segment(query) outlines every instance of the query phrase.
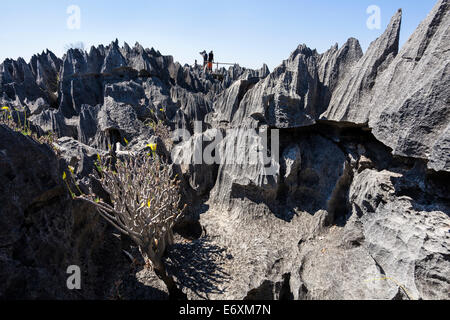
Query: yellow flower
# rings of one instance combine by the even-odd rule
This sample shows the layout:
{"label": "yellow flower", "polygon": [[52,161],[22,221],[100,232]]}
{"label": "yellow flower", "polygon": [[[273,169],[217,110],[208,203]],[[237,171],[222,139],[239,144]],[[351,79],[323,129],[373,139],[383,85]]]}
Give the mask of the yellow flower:
{"label": "yellow flower", "polygon": [[99,154],[97,154],[97,157],[98,161],[101,161],[101,158]]}
{"label": "yellow flower", "polygon": [[164,109],[162,108],[159,110],[162,112],[164,112]]}
{"label": "yellow flower", "polygon": [[10,110],[9,107],[5,106],[0,109],[8,111]]}
{"label": "yellow flower", "polygon": [[124,141],[126,144],[127,146],[129,144],[128,140],[125,138],[124,137]]}
{"label": "yellow flower", "polygon": [[68,166],[69,169],[72,174],[74,174],[74,169],[75,171],[74,167],[70,166]]}
{"label": "yellow flower", "polygon": [[151,199],[150,201],[149,199],[147,205],[149,209],[151,206]]}
{"label": "yellow flower", "polygon": [[66,180],[67,177],[66,172],[63,172],[63,178],[62,176],[63,180]]}
{"label": "yellow flower", "polygon": [[151,147],[150,148],[154,153],[157,149],[157,144],[148,144],[147,147]]}

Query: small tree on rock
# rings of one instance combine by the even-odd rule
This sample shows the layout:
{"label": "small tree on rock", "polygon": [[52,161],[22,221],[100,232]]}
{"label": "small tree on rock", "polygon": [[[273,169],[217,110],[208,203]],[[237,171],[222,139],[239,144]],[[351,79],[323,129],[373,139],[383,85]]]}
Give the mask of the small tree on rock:
{"label": "small tree on rock", "polygon": [[122,233],[130,237],[137,245],[145,261],[153,267],[156,273],[166,284],[171,291],[175,286],[174,281],[167,273],[163,260],[163,256],[168,245],[173,244],[173,235],[172,228],[184,211],[179,208],[181,199],[177,177],[171,178],[170,166],[166,163],[159,160],[154,151],[157,146],[151,145],[153,154],[141,154],[129,157],[123,160],[117,160],[114,164],[99,156],[96,163],[98,174],[97,178],[103,187],[110,195],[110,203],[91,195],[83,195],[79,197],[95,206],[100,214],[104,218]]}

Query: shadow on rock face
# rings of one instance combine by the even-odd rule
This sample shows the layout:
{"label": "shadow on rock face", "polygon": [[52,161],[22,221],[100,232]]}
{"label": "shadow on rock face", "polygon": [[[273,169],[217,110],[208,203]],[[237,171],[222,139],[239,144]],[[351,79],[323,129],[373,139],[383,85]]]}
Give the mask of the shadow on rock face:
{"label": "shadow on rock face", "polygon": [[184,238],[193,241],[201,238],[204,231],[199,221],[199,216],[202,214],[207,212],[210,206],[204,203],[198,206],[194,206],[195,209],[190,211],[186,211],[186,213],[174,227],[174,232],[180,235]]}
{"label": "shadow on rock face", "polygon": [[[109,299],[116,300],[169,300],[169,295],[162,282],[153,274],[149,275],[145,274],[150,272],[143,269],[142,273],[145,273],[141,276],[147,278],[147,281],[151,281],[151,285],[138,280],[135,274],[130,273],[126,276],[115,282],[111,290],[110,294]],[[160,288],[155,287],[159,284]]]}
{"label": "shadow on rock face", "polygon": [[199,297],[203,299],[208,299],[208,294],[221,294],[225,292],[220,289],[220,284],[227,282],[231,276],[225,272],[222,266],[224,259],[231,259],[223,252],[226,250],[213,244],[206,238],[202,238],[189,243],[177,243],[171,248],[166,260],[167,272],[176,278],[177,285],[181,289],[187,289],[193,292]]}

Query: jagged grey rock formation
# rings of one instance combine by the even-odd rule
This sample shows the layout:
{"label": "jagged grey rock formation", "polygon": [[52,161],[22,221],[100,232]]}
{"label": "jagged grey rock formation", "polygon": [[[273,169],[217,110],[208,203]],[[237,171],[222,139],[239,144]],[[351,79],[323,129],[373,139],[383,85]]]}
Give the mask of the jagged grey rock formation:
{"label": "jagged grey rock formation", "polygon": [[313,124],[318,112],[317,107],[317,99],[319,88],[319,82],[317,70],[317,63],[315,53],[305,45],[301,45],[292,53],[288,60],[284,61],[282,65],[278,67],[263,81],[259,83],[251,90],[245,94],[233,119],[234,124],[249,123],[247,124],[253,127],[257,126],[260,121],[271,126],[286,128]]}
{"label": "jagged grey rock formation", "polygon": [[[65,167],[64,162],[58,159],[48,145],[41,145],[29,138],[0,125],[0,214],[0,298],[5,299],[104,299],[110,296],[110,291],[114,293],[114,283],[120,275],[129,272],[127,262],[121,251],[125,247],[112,233],[110,227],[101,220],[91,207],[71,199],[62,178],[62,173]],[[145,291],[139,281],[130,282],[130,286],[134,286],[136,290],[141,290],[141,297],[153,299],[167,299],[168,296],[163,284],[153,276],[152,281],[147,280],[149,286]],[[76,292],[68,289],[66,284],[68,276],[67,268],[73,265],[79,266],[81,270],[81,290]]]}
{"label": "jagged grey rock formation", "polygon": [[405,45],[389,67],[377,81],[374,89],[375,93],[370,104],[371,108],[376,111],[371,116],[369,124],[378,139],[393,149],[393,154],[429,160],[429,168],[438,171],[450,171],[450,157],[449,148],[450,138],[448,128],[450,117],[450,89],[448,85],[450,81],[450,59],[447,53],[450,49],[449,33],[450,29],[449,1],[439,1],[425,21],[418,28]]}
{"label": "jagged grey rock formation", "polygon": [[359,43],[356,39],[351,38],[340,49],[336,46],[325,53],[320,55],[303,45],[299,46],[286,61],[262,81],[257,78],[251,78],[238,80],[219,97],[214,106],[214,114],[206,121],[213,122],[217,125],[229,123],[234,126],[241,125],[256,127],[261,124],[266,124],[280,128],[287,128],[311,125],[315,123],[327,105],[335,88],[361,57],[362,53]]}
{"label": "jagged grey rock formation", "polygon": [[[355,67],[355,71],[344,80],[334,94],[329,106],[323,117],[329,120],[346,121],[369,125],[378,139],[393,149],[395,155],[429,160],[429,168],[438,171],[449,171],[448,147],[449,98],[449,59],[446,53],[449,49],[449,1],[438,1],[429,16],[425,19],[398,54],[398,42],[401,12],[394,17],[385,33],[375,42],[371,46],[360,62]],[[442,151],[437,155],[437,150]]]}
{"label": "jagged grey rock formation", "polygon": [[327,106],[330,102],[331,97],[337,87],[350,72],[354,65],[362,58],[363,53],[358,40],[354,38],[350,38],[340,49],[337,44],[318,58],[318,71],[319,79],[322,85],[320,105]]}
{"label": "jagged grey rock formation", "polygon": [[[294,298],[299,299],[448,299],[448,266],[446,259],[449,253],[449,212],[448,197],[437,190],[449,190],[448,183],[428,174],[424,163],[417,161],[413,167],[392,157],[388,149],[367,133],[357,131],[353,134],[345,129],[337,134],[321,128],[319,132],[299,132],[280,144],[287,146],[281,151],[283,168],[291,168],[287,179],[284,173],[277,183],[265,183],[259,174],[260,166],[231,165],[219,167],[217,182],[211,193],[208,211],[199,218],[206,231],[207,248],[185,261],[186,265],[202,258],[207,259],[211,246],[222,252],[221,257],[214,253],[208,275],[199,278],[210,290],[202,291],[185,280],[181,266],[173,271],[189,298],[262,299]],[[240,144],[229,142],[231,146]]]}
{"label": "jagged grey rock formation", "polygon": [[[117,122],[113,127],[100,125],[104,120],[104,110],[115,104],[133,107],[139,121],[143,122],[147,120],[162,121],[170,126],[193,130],[192,125],[194,121],[203,121],[206,114],[210,112],[215,95],[225,89],[240,77],[265,77],[268,73],[267,65],[257,71],[234,66],[228,70],[222,69],[218,71],[225,77],[223,82],[215,80],[209,75],[205,75],[197,68],[187,66],[183,67],[173,61],[172,56],[164,56],[152,49],[145,49],[137,43],[133,49],[126,44],[121,49],[117,40],[107,46],[92,47],[88,53],[77,49],[70,49],[61,61],[48,51],[42,55],[34,56],[28,65],[22,58],[17,61],[7,60],[0,66],[0,103],[15,107],[31,116],[31,122],[46,132],[55,132],[61,137],[67,135],[90,145],[94,139],[96,147],[107,148],[107,142],[103,143],[99,140],[110,140],[115,143],[114,139],[105,138],[113,129],[120,134],[120,139],[129,137],[130,127],[124,123],[123,129]],[[95,137],[98,126],[103,128]]]}
{"label": "jagged grey rock formation", "polygon": [[333,95],[327,110],[324,116],[327,120],[344,121],[360,124],[366,124],[371,111],[369,104],[373,91],[372,91],[378,76],[386,69],[398,53],[399,45],[400,30],[402,14],[400,9],[392,19],[386,31],[376,41],[372,42],[367,51],[339,85]]}
{"label": "jagged grey rock formation", "polygon": [[[68,165],[74,167],[77,180],[83,188],[88,186],[102,192],[88,176],[94,169],[92,162],[99,153],[115,152],[120,156],[148,150],[147,143],[158,143],[158,153],[165,157],[171,152],[173,173],[181,176],[183,201],[189,204],[189,214],[178,227],[178,242],[167,252],[166,263],[178,286],[189,299],[450,299],[450,236],[450,189],[449,26],[449,5],[447,0],[439,0],[429,15],[399,51],[399,38],[402,15],[401,9],[392,18],[385,32],[363,53],[357,40],[352,38],[340,47],[336,45],[322,55],[302,44],[271,74],[266,66],[259,70],[250,70],[236,66],[219,70],[220,80],[202,72],[201,66],[183,66],[153,49],[145,49],[140,45],[119,47],[117,40],[108,46],[92,47],[89,52],[70,50],[61,60],[48,51],[33,57],[30,62],[7,60],[0,66],[0,103],[16,108],[30,120],[39,134],[55,132],[59,138],[55,145],[62,160],[58,164],[51,152],[0,126],[0,134],[11,144],[0,144],[1,175],[13,182],[1,194],[0,223],[4,224],[0,257],[4,267],[0,295],[24,294],[12,289],[18,280],[8,275],[39,267],[39,278],[54,291],[40,293],[30,286],[30,297],[66,297],[66,293],[51,285],[55,261],[65,262],[72,253],[90,270],[116,271],[90,260],[97,253],[89,251],[81,244],[74,249],[59,243],[55,237],[42,235],[43,229],[60,234],[68,241],[85,243],[86,235],[108,239],[115,260],[119,245],[100,221],[86,216],[90,209],[78,207],[68,199],[58,175]],[[141,270],[126,280],[129,285],[121,288],[131,297],[168,298],[153,274]],[[62,230],[45,219],[45,223],[36,222],[25,214],[30,206],[40,216],[54,214],[54,208],[63,208]],[[157,121],[167,125],[172,132],[181,128],[188,137],[180,142],[158,138],[153,127]],[[29,199],[47,197],[47,182],[59,191],[57,199],[28,203]],[[27,171],[32,179],[27,187],[20,172],[26,158],[37,159]],[[31,252],[31,241],[44,253],[47,245],[55,249],[56,257],[48,253],[41,260]],[[77,222],[97,229],[75,233],[71,220],[74,216]],[[102,293],[88,291],[84,297],[99,297]],[[43,174],[38,169],[39,164],[46,169]]]}
{"label": "jagged grey rock formation", "polygon": [[[186,141],[176,146],[172,151],[172,158],[175,163],[180,166],[182,172],[187,178],[191,187],[196,193],[198,197],[203,197],[207,195],[209,191],[213,188],[217,177],[217,165],[213,153],[214,145],[210,145],[212,141],[222,134],[216,129],[211,129],[200,134],[196,134]],[[211,158],[206,164],[204,155],[210,149]]]}

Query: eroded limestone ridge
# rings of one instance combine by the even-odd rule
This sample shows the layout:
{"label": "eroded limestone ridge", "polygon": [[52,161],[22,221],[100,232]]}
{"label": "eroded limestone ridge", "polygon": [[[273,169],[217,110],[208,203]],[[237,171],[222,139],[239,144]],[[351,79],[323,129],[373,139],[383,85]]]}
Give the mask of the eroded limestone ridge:
{"label": "eroded limestone ridge", "polygon": [[[59,139],[55,144],[60,160],[48,149],[0,124],[0,249],[0,298],[107,298],[121,290],[125,298],[168,298],[168,294],[152,272],[135,270],[131,278],[127,257],[120,251],[135,252],[128,240],[117,236],[101,220],[92,218],[93,209],[71,200],[60,177],[69,164],[81,188],[99,188],[89,175],[94,169],[93,161],[111,148],[125,156],[128,151],[143,151],[149,143],[157,143],[160,155],[177,154],[188,160],[188,164],[172,167],[182,177],[183,199],[188,205],[187,217],[176,227],[178,242],[167,252],[166,263],[180,290],[191,299],[450,299],[450,73],[449,0],[440,0],[401,49],[399,45],[402,11],[395,14],[385,32],[363,53],[358,41],[352,38],[340,47],[336,45],[322,55],[302,44],[271,73],[265,65],[258,71],[236,66],[218,71],[219,77],[203,73],[201,67],[183,66],[157,51],[139,45],[119,47],[118,40],[107,46],[92,47],[89,52],[71,49],[61,60],[49,51],[33,56],[30,62],[6,60],[0,65],[0,103],[16,110],[14,119],[29,120],[31,129],[39,134],[55,132]],[[262,146],[258,132],[280,130],[278,173],[266,178],[263,164],[194,163],[194,150],[204,150],[219,133],[224,137],[217,149],[219,153],[248,154]],[[66,293],[63,271],[56,265],[79,264],[89,275],[80,294]],[[171,143],[156,136],[158,122],[174,129],[185,129],[192,137],[186,141]],[[229,129],[254,129],[250,148],[238,131]],[[202,131],[195,130],[196,121],[202,124]]]}

